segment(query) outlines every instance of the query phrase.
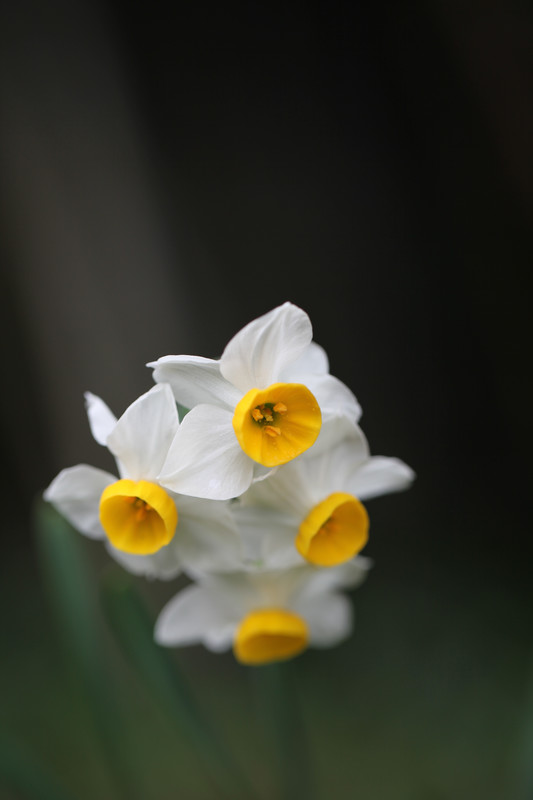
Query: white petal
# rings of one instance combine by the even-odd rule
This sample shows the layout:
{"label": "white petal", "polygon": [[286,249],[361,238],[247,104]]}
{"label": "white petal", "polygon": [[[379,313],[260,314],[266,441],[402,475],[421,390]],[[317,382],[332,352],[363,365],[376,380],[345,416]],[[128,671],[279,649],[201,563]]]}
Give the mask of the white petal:
{"label": "white petal", "polygon": [[303,352],[288,368],[290,372],[290,378],[283,372],[281,376],[281,380],[287,382],[303,382],[298,380],[298,376],[310,374],[327,374],[329,371],[329,361],[325,350],[315,342],[311,342]]}
{"label": "white petal", "polygon": [[285,367],[296,360],[309,345],[312,338],[312,329],[310,320],[305,312],[290,303],[285,303],[248,324],[231,339],[224,351],[220,361],[221,374],[244,394],[252,388],[264,388],[279,380]]}
{"label": "white petal", "polygon": [[298,598],[298,602],[304,602],[313,597],[339,589],[348,589],[353,590],[364,582],[372,565],[372,560],[363,556],[358,556],[348,562],[335,567],[325,568],[309,568],[308,573],[304,581],[297,585],[291,602]]}
{"label": "white petal", "polygon": [[352,630],[353,624],[353,613],[351,601],[348,597],[333,593],[328,593],[310,599],[305,604],[293,606],[293,610],[305,619],[309,627],[310,644],[317,647],[331,647],[348,638]]}
{"label": "white petal", "polygon": [[320,454],[328,453],[335,448],[342,442],[349,441],[353,450],[353,456],[357,463],[364,461],[369,457],[370,453],[368,443],[364,434],[359,426],[354,420],[347,416],[330,416],[324,420],[317,440],[313,446],[301,456],[304,458],[315,458]]}
{"label": "white petal", "polygon": [[242,498],[243,504],[256,504],[281,508],[294,514],[302,520],[316,504],[332,493],[342,491],[351,492],[352,477],[355,469],[370,456],[365,436],[357,424],[344,417],[328,420],[323,426],[316,443],[311,449],[289,463],[280,467],[273,475],[261,483],[253,484]]}
{"label": "white petal", "polygon": [[159,644],[169,646],[188,645],[200,643],[207,637],[220,629],[224,629],[234,621],[228,614],[224,605],[219,602],[216,594],[206,587],[193,585],[178,593],[163,609],[156,622],[154,635],[156,640]]}
{"label": "white petal", "polygon": [[176,577],[180,574],[182,566],[176,546],[174,538],[168,545],[162,548],[156,553],[148,555],[135,555],[118,550],[112,546],[110,542],[106,540],[106,546],[111,556],[122,566],[129,572],[136,575],[141,575],[149,579],[170,580]]}
{"label": "white petal", "polygon": [[158,480],[164,486],[178,493],[211,499],[224,500],[239,496],[249,487],[253,476],[253,462],[240,448],[232,427],[232,413],[216,406],[208,405],[198,405],[186,415],[175,436]]}
{"label": "white petal", "polygon": [[354,423],[358,422],[362,414],[361,408],[354,394],[342,381],[331,375],[315,375],[309,374],[299,376],[298,380],[312,392],[319,404],[324,422],[330,417],[345,416]]}
{"label": "white petal", "polygon": [[[312,447],[307,457],[295,460],[295,466],[299,471],[301,484],[306,487],[306,496],[312,499],[312,505],[318,503],[334,492],[348,492],[355,495],[353,488],[354,476],[360,467],[369,457],[368,444],[360,428],[355,424],[347,424],[346,418],[337,421],[343,424],[328,423],[324,428],[325,435],[319,447],[316,451]],[[339,434],[339,431],[345,431],[345,436],[333,445],[333,437],[328,435],[328,432]],[[272,482],[279,480],[278,476],[273,476]],[[325,449],[328,440],[332,444]]]}
{"label": "white petal", "polygon": [[108,448],[119,459],[132,480],[155,480],[166,458],[170,445],[179,425],[176,403],[170,388],[167,384],[159,384],[140,397],[124,412],[107,440]]}
{"label": "white petal", "polygon": [[107,438],[116,425],[117,419],[103,400],[97,396],[89,392],[85,392],[84,396],[85,398],[86,409],[92,434],[95,440],[100,444],[105,446],[107,443]]}
{"label": "white petal", "polygon": [[254,590],[255,605],[250,610],[254,607],[277,607],[282,608],[291,607],[292,601],[300,597],[303,587],[308,583],[311,574],[316,570],[306,563],[302,565],[274,570],[263,570],[249,575],[249,581]]}
{"label": "white petal", "polygon": [[220,374],[220,361],[206,358],[187,355],[177,356],[170,355],[159,358],[156,362],[150,362],[147,366],[154,368],[153,378],[158,383],[168,383],[171,387],[177,401],[189,410],[197,405],[206,403],[220,405],[229,409],[233,409],[239,401],[242,395]]}
{"label": "white petal", "polygon": [[415,477],[413,470],[400,460],[396,458],[375,456],[371,458],[354,471],[350,491],[360,499],[365,500],[377,496],[406,489],[410,486]]}
{"label": "white petal", "polygon": [[242,505],[253,505],[277,508],[289,512],[302,519],[306,516],[310,508],[316,502],[313,487],[306,482],[305,465],[301,462],[304,460],[300,457],[277,469],[275,473],[265,480],[253,483],[250,488],[242,497]]}
{"label": "white petal", "polygon": [[268,569],[284,569],[304,564],[304,560],[295,547],[294,542],[298,529],[298,522],[294,518],[276,509],[254,506],[242,506],[236,503],[232,513],[239,528],[242,539],[245,557],[250,565]]}
{"label": "white petal", "polygon": [[80,532],[91,538],[100,539],[104,538],[105,534],[99,520],[99,503],[102,492],[109,485],[117,481],[116,477],[104,471],[84,464],[62,470],[45,491],[43,495],[45,500],[49,502]]}
{"label": "white petal", "polygon": [[193,498],[181,495],[177,500],[178,513],[179,517],[176,535],[174,539],[176,548],[185,567],[202,572],[236,570],[243,562],[243,550],[234,519],[228,502]]}
{"label": "white petal", "polygon": [[205,635],[203,642],[206,648],[214,652],[221,652],[229,650],[233,643],[237,627],[237,623],[228,623],[227,625],[214,628]]}

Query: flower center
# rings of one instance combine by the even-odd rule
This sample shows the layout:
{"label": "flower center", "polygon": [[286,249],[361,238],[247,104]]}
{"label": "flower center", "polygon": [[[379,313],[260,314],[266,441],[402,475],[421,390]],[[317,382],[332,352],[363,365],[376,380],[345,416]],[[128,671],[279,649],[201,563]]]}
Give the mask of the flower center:
{"label": "flower center", "polygon": [[100,521],[112,545],[119,550],[132,554],[145,555],[154,553],[170,542],[174,535],[178,520],[176,505],[169,495],[159,485],[145,481],[134,481],[123,479],[107,487],[101,495],[100,504]]}
{"label": "flower center", "polygon": [[321,427],[321,412],[314,395],[302,384],[277,383],[270,386],[263,390],[251,389],[237,404],[233,419],[233,427],[240,445],[246,454],[256,462],[268,467],[272,467],[287,463],[312,446],[316,439]]}
{"label": "flower center", "polygon": [[259,665],[292,658],[304,650],[307,646],[309,637],[307,625],[303,619],[295,613],[280,609],[260,609],[252,612],[243,619],[236,633],[233,647],[235,656],[239,662],[249,665]]}
{"label": "flower center", "polygon": [[295,545],[300,554],[308,561],[318,566],[334,566],[349,560],[364,547],[368,539],[369,520],[364,506],[352,495],[339,492],[330,495],[314,507],[301,524],[295,540]]}

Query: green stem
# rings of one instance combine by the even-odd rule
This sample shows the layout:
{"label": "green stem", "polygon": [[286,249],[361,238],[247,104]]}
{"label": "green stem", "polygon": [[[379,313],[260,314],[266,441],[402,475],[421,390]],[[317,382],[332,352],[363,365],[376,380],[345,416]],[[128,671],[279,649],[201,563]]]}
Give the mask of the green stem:
{"label": "green stem", "polygon": [[252,674],[259,717],[262,722],[269,743],[269,747],[274,763],[280,789],[279,794],[280,800],[293,800],[300,797],[312,800],[314,792],[307,736],[300,709],[297,679],[297,665],[291,661],[255,668]]}

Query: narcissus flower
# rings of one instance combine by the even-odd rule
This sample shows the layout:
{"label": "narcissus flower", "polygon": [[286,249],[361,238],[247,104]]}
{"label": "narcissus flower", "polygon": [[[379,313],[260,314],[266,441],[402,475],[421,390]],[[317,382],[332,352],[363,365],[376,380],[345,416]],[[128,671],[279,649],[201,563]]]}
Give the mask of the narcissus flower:
{"label": "narcissus flower", "polygon": [[155,638],[158,643],[167,646],[178,646],[202,643],[210,650],[218,652],[232,648],[236,659],[246,665],[261,665],[294,657],[310,646],[322,648],[334,646],[349,636],[352,628],[352,610],[350,600],[339,590],[353,588],[363,582],[370,563],[361,557],[332,570],[317,570],[308,565],[282,570],[252,570],[226,574],[197,576],[197,583],[181,591],[165,606],[156,623]]}
{"label": "narcissus flower", "polygon": [[[241,498],[242,506],[250,506],[249,510],[241,509],[240,515],[243,537],[254,538],[268,526],[271,534],[261,536],[262,556],[274,557],[286,564],[297,563],[300,557],[317,566],[330,567],[352,559],[367,544],[369,523],[368,515],[361,501],[380,495],[407,488],[415,477],[413,471],[397,458],[370,456],[368,444],[359,426],[344,418],[325,423],[321,435],[321,447],[288,464],[264,481],[256,483]],[[261,518],[261,511],[270,513]]]}
{"label": "narcissus flower", "polygon": [[289,462],[312,447],[320,432],[322,422],[332,417],[345,416],[356,422],[360,415],[360,408],[354,396],[346,386],[328,373],[328,362],[325,353],[312,339],[312,326],[306,313],[290,303],[286,303],[250,323],[231,339],[219,360],[190,356],[165,356],[152,363],[155,381],[169,383],[177,401],[191,411],[186,415],[176,434],[159,477],[161,484],[174,491],[205,498],[228,499],[241,495],[254,480],[267,474],[269,470]]}
{"label": "narcissus flower", "polygon": [[88,392],[86,396],[88,417],[93,435],[100,444],[107,446],[116,459],[119,478],[105,471],[83,464],[62,470],[44,493],[45,499],[53,504],[74,527],[89,537],[106,540],[113,556],[131,572],[168,579],[179,573],[183,564],[202,569],[224,569],[238,557],[239,541],[227,504],[178,496],[161,486],[157,478],[179,424],[177,409],[170,387],[161,383],[137,399],[124,413],[118,421],[102,400]]}

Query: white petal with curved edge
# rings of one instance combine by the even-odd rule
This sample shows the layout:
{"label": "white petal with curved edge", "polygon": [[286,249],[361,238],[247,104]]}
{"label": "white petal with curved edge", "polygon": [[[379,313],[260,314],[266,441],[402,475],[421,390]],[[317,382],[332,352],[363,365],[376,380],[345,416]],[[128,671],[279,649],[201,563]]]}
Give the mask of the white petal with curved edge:
{"label": "white petal with curved edge", "polygon": [[158,479],[162,485],[177,493],[210,499],[227,500],[240,495],[249,487],[253,476],[253,461],[241,450],[232,427],[232,413],[226,410],[213,405],[198,405],[186,415],[175,436]]}
{"label": "white petal with curved edge", "polygon": [[188,645],[200,643],[211,633],[226,628],[235,621],[228,614],[224,605],[217,602],[217,595],[207,587],[193,585],[184,589],[168,602],[161,612],[155,624],[154,636],[157,643],[168,646]]}
{"label": "white petal with curved edge", "polygon": [[205,647],[213,652],[223,652],[229,650],[233,643],[237,627],[237,623],[228,623],[227,625],[215,628],[207,633],[202,641]]}
{"label": "white petal with curved edge", "polygon": [[307,514],[309,509],[315,502],[312,487],[306,484],[304,471],[301,464],[303,458],[299,457],[281,467],[266,480],[253,483],[241,499],[243,505],[259,506],[277,508],[295,515],[301,519]]}
{"label": "white petal with curved edge", "polygon": [[103,400],[90,392],[85,392],[84,395],[87,414],[91,431],[94,438],[98,443],[105,446],[107,443],[107,438],[114,428],[118,420]]}
{"label": "white petal with curved edge", "polygon": [[[307,487],[307,497],[312,498],[312,505],[317,504],[331,494],[337,492],[346,492],[352,494],[356,494],[354,490],[354,475],[369,458],[367,441],[360,429],[355,424],[350,426],[345,438],[341,439],[333,446],[318,451],[315,456],[311,451],[308,457],[297,460],[296,465],[299,469],[301,482]],[[275,475],[272,481],[277,480]]]}
{"label": "white petal with curved edge", "polygon": [[309,450],[302,454],[301,459],[315,458],[320,454],[327,454],[335,448],[342,442],[349,441],[353,450],[353,456],[358,464],[370,457],[370,449],[366,438],[362,430],[354,420],[347,416],[338,416],[328,416],[323,422],[319,435],[315,443]]}
{"label": "white petal with curved edge", "polygon": [[293,610],[304,618],[309,628],[309,639],[312,646],[325,648],[333,646],[348,638],[353,628],[353,614],[352,605],[350,599],[340,594],[330,593],[315,597],[302,604],[297,603],[293,606]]}
{"label": "white petal with curved edge", "polygon": [[129,572],[136,575],[141,575],[149,579],[157,579],[167,581],[177,577],[183,570],[174,538],[170,543],[155,553],[148,555],[137,555],[123,552],[114,548],[107,539],[106,546],[113,559]]}
{"label": "white petal with curved edge", "polygon": [[[298,380],[298,376],[312,374],[325,374],[329,373],[329,362],[327,354],[323,347],[312,341],[299,357],[287,368],[281,374],[280,380],[287,382],[303,382]],[[290,376],[286,373],[288,369]]]}
{"label": "white petal with curved edge", "polygon": [[43,493],[44,499],[49,502],[79,531],[90,538],[101,539],[106,536],[99,520],[99,505],[101,494],[105,488],[116,481],[116,477],[104,471],[85,464],[82,464],[62,470]]}
{"label": "white petal with curved edge", "polygon": [[133,480],[155,480],[166,458],[170,445],[179,425],[178,415],[175,400],[170,387],[166,384],[158,384],[137,399],[122,415],[107,440],[108,447],[127,471],[127,477]]}
{"label": "white petal with curved edge", "polygon": [[361,408],[354,394],[342,381],[331,375],[319,375],[310,374],[299,376],[299,382],[307,386],[318,401],[322,414],[323,423],[332,417],[345,416],[354,423],[358,422],[362,414]]}
{"label": "white petal with curved edge", "polygon": [[177,500],[179,518],[177,532],[173,541],[183,563],[186,568],[202,572],[235,570],[243,563],[243,549],[236,525],[228,503],[221,501],[194,498],[181,495]]}
{"label": "white petal with curved edge", "polygon": [[160,358],[156,361],[146,365],[154,368],[153,378],[158,383],[168,383],[171,387],[177,401],[189,410],[199,404],[209,404],[220,405],[228,409],[234,409],[241,398],[242,394],[220,374],[220,361],[201,357],[186,355],[177,356],[169,355]]}
{"label": "white petal with curved edge", "polygon": [[399,459],[392,457],[375,456],[370,458],[353,473],[352,484],[352,493],[362,500],[393,492],[401,491],[408,488],[416,477],[412,469]]}
{"label": "white petal with curved edge", "polygon": [[312,327],[308,315],[298,307],[287,302],[248,324],[233,337],[226,347],[220,360],[221,374],[244,394],[252,388],[264,388],[280,380],[280,376],[287,365],[295,361],[310,344],[312,337]]}
{"label": "white petal with curved edge", "polygon": [[353,493],[351,487],[354,469],[369,458],[368,442],[359,426],[348,419],[342,417],[327,421],[322,427],[317,443],[308,451],[281,468],[264,482],[252,485],[242,498],[242,504],[256,504],[281,508],[295,514],[302,520],[316,504],[333,492],[345,491]]}
{"label": "white petal with curved edge", "polygon": [[306,563],[295,547],[294,542],[298,529],[298,521],[292,516],[286,514],[274,508],[268,508],[235,504],[233,515],[238,526],[242,540],[245,558],[250,568],[283,569],[301,565]]}
{"label": "white petal with curved edge", "polygon": [[351,560],[335,567],[325,568],[315,568],[298,588],[299,597],[305,602],[309,598],[340,589],[347,589],[352,590],[358,587],[365,581],[373,562],[367,557],[358,555]]}

